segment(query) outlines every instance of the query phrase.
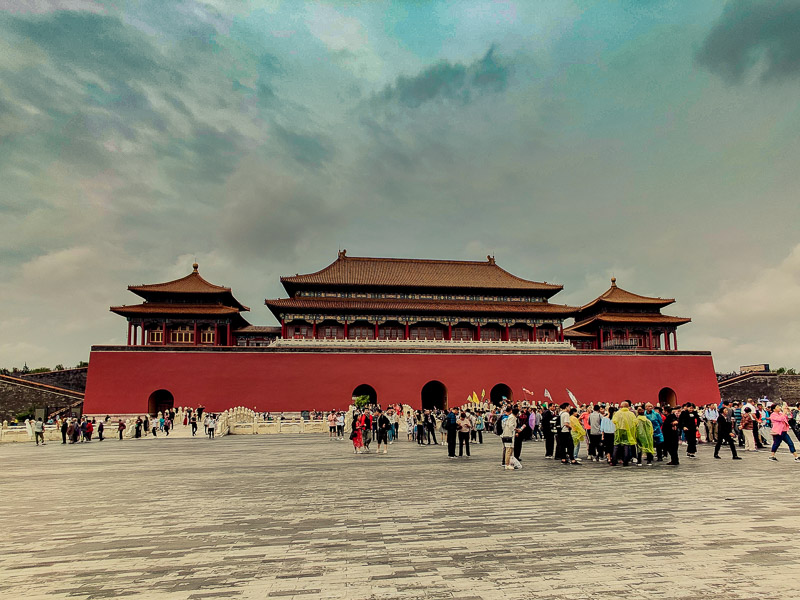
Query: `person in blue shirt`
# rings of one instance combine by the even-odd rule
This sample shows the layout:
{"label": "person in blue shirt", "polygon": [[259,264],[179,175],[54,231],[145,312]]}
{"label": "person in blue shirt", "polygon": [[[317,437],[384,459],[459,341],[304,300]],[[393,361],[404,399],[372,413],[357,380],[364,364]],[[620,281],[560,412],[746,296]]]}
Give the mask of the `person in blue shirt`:
{"label": "person in blue shirt", "polygon": [[663,418],[661,414],[654,410],[652,403],[648,402],[645,406],[645,417],[653,424],[653,439],[658,462],[662,461],[665,454],[664,443],[664,438],[662,428]]}

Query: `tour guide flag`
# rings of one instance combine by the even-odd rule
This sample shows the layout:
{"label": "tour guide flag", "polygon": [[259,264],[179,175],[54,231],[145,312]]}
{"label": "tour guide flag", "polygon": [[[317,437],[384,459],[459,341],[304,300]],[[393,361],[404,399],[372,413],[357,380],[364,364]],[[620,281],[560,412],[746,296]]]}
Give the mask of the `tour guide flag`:
{"label": "tour guide flag", "polygon": [[522,389],[524,393],[530,396],[534,396],[534,393],[526,388],[523,387]]}
{"label": "tour guide flag", "polygon": [[572,392],[568,389],[566,389],[567,392],[570,399],[577,409],[578,407],[579,409],[579,404],[576,398]]}
{"label": "tour guide flag", "polygon": [[476,392],[473,391],[473,402],[476,404],[480,403],[479,402]]}
{"label": "tour guide flag", "polygon": [[485,397],[485,389],[482,389],[481,399],[482,401]]}
{"label": "tour guide flag", "polygon": [[554,402],[554,401],[549,391],[545,388],[544,393],[544,397],[548,399],[551,403]]}

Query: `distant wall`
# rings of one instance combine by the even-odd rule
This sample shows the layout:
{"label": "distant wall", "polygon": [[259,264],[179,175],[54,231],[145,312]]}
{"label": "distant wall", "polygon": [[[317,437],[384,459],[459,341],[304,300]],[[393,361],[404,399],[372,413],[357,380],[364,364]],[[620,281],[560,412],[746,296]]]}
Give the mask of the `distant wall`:
{"label": "distant wall", "polygon": [[76,391],[81,393],[85,392],[88,370],[87,366],[82,368],[66,369],[58,371],[21,375],[14,375],[27,380],[52,386]]}
{"label": "distant wall", "polygon": [[54,409],[79,400],[83,394],[70,391],[59,391],[38,383],[28,381],[20,378],[0,376],[0,420],[13,420],[17,414],[24,412],[32,408]]}
{"label": "distant wall", "polygon": [[720,396],[724,400],[745,402],[748,398],[755,399],[765,396],[771,400],[781,399],[792,405],[800,402],[800,375],[792,375],[769,373],[755,374],[741,380],[725,385],[724,381],[720,386]]}

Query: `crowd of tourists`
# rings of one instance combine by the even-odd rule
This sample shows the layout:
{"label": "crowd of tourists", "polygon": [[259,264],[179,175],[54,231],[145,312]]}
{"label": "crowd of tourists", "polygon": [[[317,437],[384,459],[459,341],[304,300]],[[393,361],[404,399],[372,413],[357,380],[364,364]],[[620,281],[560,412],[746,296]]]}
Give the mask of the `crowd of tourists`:
{"label": "crowd of tourists", "polygon": [[[684,445],[686,458],[696,459],[698,443],[714,444],[714,459],[721,459],[720,451],[725,445],[733,460],[740,460],[739,451],[758,452],[770,445],[770,460],[777,461],[776,452],[783,443],[800,463],[790,431],[800,438],[800,405],[793,407],[763,398],[744,403],[724,401],[699,408],[690,402],[682,406],[668,407],[623,402],[618,405],[596,404],[512,403],[504,401],[500,406],[483,408],[471,406],[447,410],[403,410],[402,406],[390,406],[385,411],[377,406],[354,410],[349,425],[354,454],[369,453],[372,441],[376,442],[376,451],[387,454],[389,445],[398,439],[400,422],[405,421],[408,440],[424,446],[446,444],[448,458],[460,457],[470,457],[470,442],[482,444],[485,432],[491,432],[501,438],[503,446],[501,465],[507,469],[521,468],[523,444],[530,441],[544,441],[544,458],[552,458],[566,465],[578,465],[582,463],[581,450],[585,450],[584,459],[614,466],[652,466],[656,461],[677,467],[680,463],[679,448]],[[331,439],[344,439],[345,413],[330,411],[328,418]]]}

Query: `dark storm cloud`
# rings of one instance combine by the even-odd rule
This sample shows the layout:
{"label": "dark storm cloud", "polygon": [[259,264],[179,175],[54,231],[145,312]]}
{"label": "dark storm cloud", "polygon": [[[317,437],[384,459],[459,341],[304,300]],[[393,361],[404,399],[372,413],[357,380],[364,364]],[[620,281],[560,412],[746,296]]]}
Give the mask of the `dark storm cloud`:
{"label": "dark storm cloud", "polygon": [[414,77],[399,76],[393,85],[388,86],[374,98],[383,103],[397,103],[408,108],[416,108],[426,103],[439,99],[467,103],[476,95],[486,92],[495,92],[505,90],[509,73],[509,67],[496,57],[493,45],[483,57],[470,64],[456,63],[442,61],[424,70]]}
{"label": "dark storm cloud", "polygon": [[800,3],[795,0],[732,0],[726,6],[720,18],[709,33],[696,57],[698,63],[732,82],[740,82],[753,68],[760,67],[762,82],[777,81],[800,75]]}

